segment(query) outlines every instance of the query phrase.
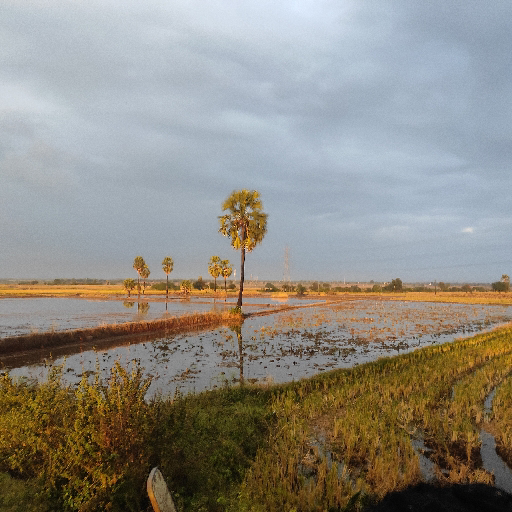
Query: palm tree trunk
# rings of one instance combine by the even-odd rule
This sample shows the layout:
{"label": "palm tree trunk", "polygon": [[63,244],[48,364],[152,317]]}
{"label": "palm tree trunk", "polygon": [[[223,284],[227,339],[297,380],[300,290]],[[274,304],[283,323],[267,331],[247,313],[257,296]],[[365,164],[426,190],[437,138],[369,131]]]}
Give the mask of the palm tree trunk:
{"label": "palm tree trunk", "polygon": [[242,244],[241,251],[241,259],[240,280],[240,287],[238,300],[237,305],[237,307],[241,308],[242,306],[242,295],[243,293],[244,275],[245,251],[245,246],[246,245]]}
{"label": "palm tree trunk", "polygon": [[167,279],[166,280],[166,298],[168,298],[168,273],[166,276]]}

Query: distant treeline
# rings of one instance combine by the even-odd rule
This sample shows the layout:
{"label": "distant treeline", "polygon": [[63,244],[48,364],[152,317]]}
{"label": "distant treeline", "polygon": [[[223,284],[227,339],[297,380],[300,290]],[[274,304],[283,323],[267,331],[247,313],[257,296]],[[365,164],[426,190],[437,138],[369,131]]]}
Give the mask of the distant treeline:
{"label": "distant treeline", "polygon": [[[489,291],[490,287],[480,286],[473,286],[466,284],[459,286],[454,286],[441,282],[437,285],[433,285],[404,286],[401,279],[397,278],[386,284],[375,284],[361,287],[357,285],[343,286],[332,286],[331,283],[314,281],[308,288],[302,284],[297,284],[285,283],[280,286],[268,281],[261,292],[297,292],[298,295],[302,295],[307,291],[329,293],[346,293],[371,292],[375,293],[386,292],[434,292],[437,290],[441,291],[460,292],[472,292],[477,291],[482,292]],[[493,282],[493,289],[497,289]]]}
{"label": "distant treeline", "polygon": [[[90,278],[78,279],[74,278],[72,279],[55,279],[51,281],[43,281],[42,284],[53,285],[106,285],[111,284],[112,281],[101,279],[94,279]],[[29,284],[38,284],[38,282],[33,282],[33,281]],[[25,284],[20,282],[19,284]]]}

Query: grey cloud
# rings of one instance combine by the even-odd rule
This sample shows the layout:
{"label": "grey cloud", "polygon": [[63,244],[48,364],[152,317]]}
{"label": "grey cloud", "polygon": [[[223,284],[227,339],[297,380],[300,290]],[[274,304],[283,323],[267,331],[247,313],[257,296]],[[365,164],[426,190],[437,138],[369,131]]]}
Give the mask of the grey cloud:
{"label": "grey cloud", "polygon": [[[269,219],[269,231],[263,245],[250,256],[250,272],[281,278],[283,244],[290,244],[298,277],[337,278],[339,272],[361,279],[390,279],[388,272],[408,269],[410,277],[431,279],[428,265],[442,267],[442,257],[430,256],[432,243],[456,261],[457,249],[450,240],[460,243],[460,266],[449,267],[454,279],[469,277],[467,243],[471,237],[474,279],[493,279],[499,268],[490,264],[488,248],[499,241],[511,250],[508,191],[510,186],[511,35],[506,22],[512,10],[508,3],[462,2],[264,2],[248,4],[225,0],[213,2],[116,1],[6,3],[0,8],[0,175],[5,182],[0,213],[21,229],[16,233],[0,218],[0,237],[18,237],[4,257],[14,261],[34,246],[48,262],[57,251],[68,274],[73,273],[72,255],[80,251],[82,272],[98,275],[98,261],[108,272],[123,276],[140,246],[156,261],[173,247],[175,262],[183,261],[182,273],[207,275],[201,264],[213,252],[230,251],[228,242],[216,232],[221,203],[234,188],[256,188],[261,192]],[[15,205],[23,197],[33,205],[32,213]],[[27,264],[13,270],[13,275],[27,275]],[[357,248],[373,257],[356,258]],[[474,226],[474,233],[460,233],[467,226]]]}

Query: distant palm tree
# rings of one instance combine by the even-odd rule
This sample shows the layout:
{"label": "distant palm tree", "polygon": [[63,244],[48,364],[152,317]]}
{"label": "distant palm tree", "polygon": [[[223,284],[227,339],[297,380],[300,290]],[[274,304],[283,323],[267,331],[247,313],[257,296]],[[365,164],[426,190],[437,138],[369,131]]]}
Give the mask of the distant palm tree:
{"label": "distant palm tree", "polygon": [[162,262],[162,267],[167,279],[166,284],[166,297],[168,297],[168,290],[169,286],[168,277],[169,273],[171,273],[173,269],[173,259],[170,257],[165,257],[163,261]]}
{"label": "distant palm tree", "polygon": [[143,294],[145,294],[146,283],[146,279],[148,278],[150,274],[150,270],[147,264],[144,264],[144,266],[141,271],[140,274],[143,279],[144,279],[143,286]]}
{"label": "distant palm tree", "polygon": [[218,256],[212,256],[210,259],[208,269],[209,273],[214,279],[214,290],[216,293],[216,279],[221,275],[222,269],[220,262],[221,262],[220,257]]}
{"label": "distant palm tree", "polygon": [[144,267],[146,264],[143,257],[142,256],[138,256],[134,259],[133,268],[137,271],[138,277],[137,281],[137,285],[139,296],[140,294],[140,280],[141,272]]}
{"label": "distant palm tree", "polygon": [[257,244],[261,242],[267,230],[267,215],[262,210],[263,205],[260,199],[259,191],[242,189],[233,192],[224,202],[222,206],[223,211],[229,210],[229,213],[219,217],[220,223],[220,227],[219,232],[231,238],[231,244],[235,250],[240,249],[241,254],[240,277],[240,287],[237,307],[241,308],[242,304],[242,300],[244,276],[245,253],[253,250]]}
{"label": "distant palm tree", "polygon": [[226,283],[227,278],[231,276],[233,270],[229,260],[222,260],[220,263],[222,268],[221,273],[221,274],[224,278],[225,282],[225,291],[227,294],[227,281]]}

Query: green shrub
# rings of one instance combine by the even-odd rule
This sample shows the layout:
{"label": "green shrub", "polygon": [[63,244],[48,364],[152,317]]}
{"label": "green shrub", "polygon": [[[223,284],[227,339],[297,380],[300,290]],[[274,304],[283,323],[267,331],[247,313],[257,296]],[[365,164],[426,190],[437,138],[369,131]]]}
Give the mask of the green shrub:
{"label": "green shrub", "polygon": [[33,478],[43,483],[46,496],[61,509],[88,511],[101,509],[124,510],[138,509],[146,498],[141,491],[150,468],[149,457],[151,417],[149,405],[143,400],[150,381],[142,379],[142,370],[136,365],[130,374],[118,364],[113,367],[108,384],[104,385],[98,377],[90,384],[85,376],[77,389],[73,391],[60,385],[62,367],[52,369],[46,383],[31,387],[25,382],[14,382],[10,377],[3,375],[0,382],[0,470],[25,478]]}

